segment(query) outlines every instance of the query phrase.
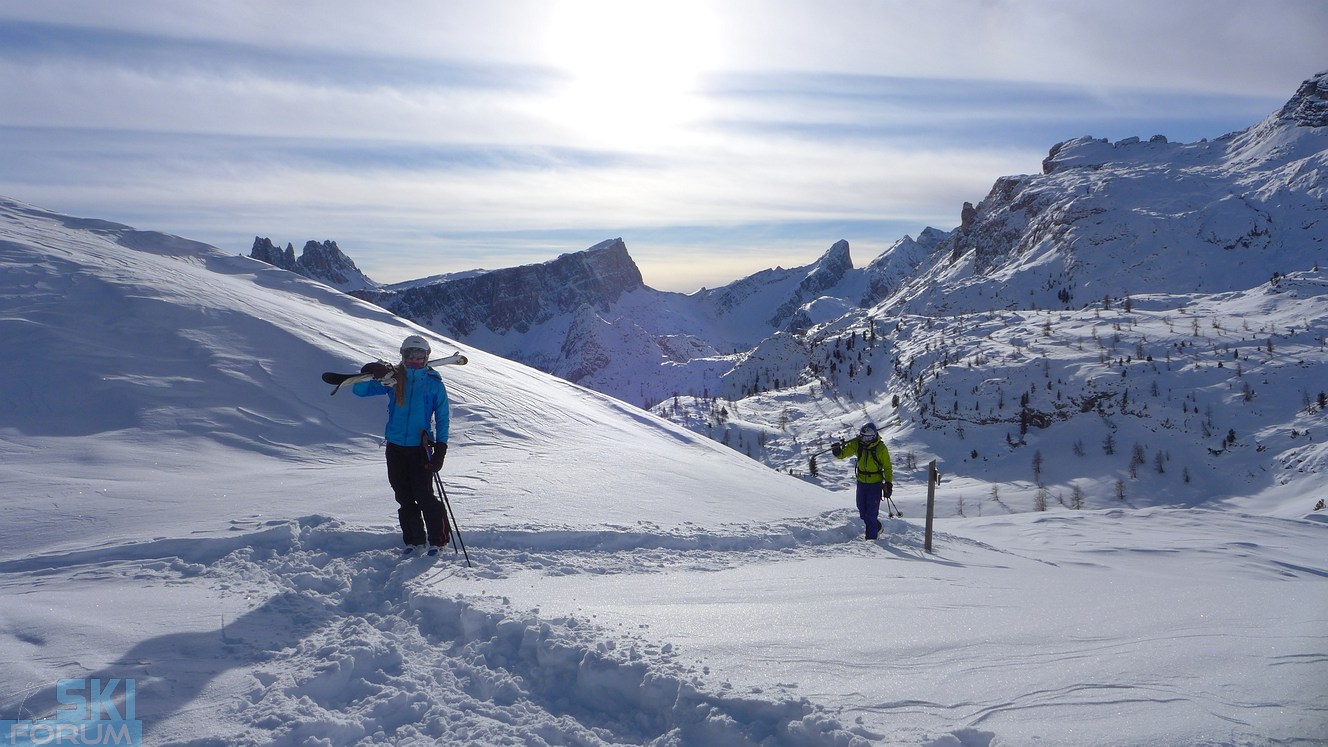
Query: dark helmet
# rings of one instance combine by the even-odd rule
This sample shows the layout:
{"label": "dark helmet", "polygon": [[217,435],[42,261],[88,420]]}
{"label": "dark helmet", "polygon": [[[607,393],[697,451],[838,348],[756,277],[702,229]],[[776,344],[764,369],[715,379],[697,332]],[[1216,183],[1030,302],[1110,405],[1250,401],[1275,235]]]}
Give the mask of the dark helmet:
{"label": "dark helmet", "polygon": [[859,440],[864,443],[873,443],[878,437],[878,431],[875,424],[869,422],[860,429],[859,436]]}

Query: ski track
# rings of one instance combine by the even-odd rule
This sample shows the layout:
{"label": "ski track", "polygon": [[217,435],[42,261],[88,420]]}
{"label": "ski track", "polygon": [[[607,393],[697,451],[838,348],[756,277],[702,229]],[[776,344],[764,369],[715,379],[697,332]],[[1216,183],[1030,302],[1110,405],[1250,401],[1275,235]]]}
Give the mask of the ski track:
{"label": "ski track", "polygon": [[[135,678],[140,702],[155,704],[144,731],[153,743],[200,745],[346,745],[350,744],[597,745],[863,745],[871,734],[842,724],[804,699],[740,696],[706,672],[681,664],[671,645],[649,641],[632,631],[604,630],[575,617],[541,619],[537,611],[515,612],[506,599],[446,594],[449,581],[494,579],[531,571],[547,575],[649,573],[674,569],[719,570],[749,563],[885,552],[921,560],[921,530],[897,519],[886,522],[886,542],[861,542],[855,513],[837,510],[804,521],[740,527],[727,532],[635,526],[589,531],[552,528],[540,532],[476,531],[467,535],[474,567],[448,551],[438,559],[401,559],[396,549],[383,549],[385,530],[353,528],[321,515],[293,521],[233,521],[234,536],[161,539],[75,552],[47,554],[0,562],[0,587],[131,580],[141,584],[200,583],[224,597],[263,600],[210,633],[167,633],[141,642],[96,676]],[[187,730],[188,712],[202,707],[226,710],[238,733],[199,740]],[[216,662],[188,686],[160,674],[155,662],[188,659]],[[206,694],[208,683],[235,668],[249,673],[250,681],[238,702]],[[33,703],[54,702],[51,692],[28,695]]]}
{"label": "ski track", "polygon": [[[837,709],[787,694],[783,686],[744,694],[673,647],[627,624],[611,628],[586,614],[544,616],[483,592],[483,581],[516,577],[709,572],[773,563],[887,554],[895,560],[969,568],[1058,563],[938,531],[936,555],[923,554],[923,528],[905,520],[887,519],[882,542],[863,542],[855,511],[843,509],[805,518],[747,525],[661,527],[644,523],[586,530],[552,526],[538,532],[481,529],[465,533],[474,567],[450,551],[439,558],[400,559],[388,527],[357,527],[319,514],[295,520],[235,519],[229,534],[159,539],[72,552],[50,553],[0,562],[0,588],[23,592],[83,583],[162,588],[186,584],[235,603],[245,610],[207,631],[154,633],[87,676],[135,678],[140,702],[154,711],[142,714],[149,743],[206,747],[229,745],[591,745],[845,747],[909,737],[928,745],[989,745],[1014,713],[1111,713],[1125,704],[1167,718],[1167,714],[1281,709],[1279,703],[1230,702],[1219,692],[1192,692],[1185,684],[1138,680],[1126,685],[1092,680],[1012,694],[1007,700],[902,701],[859,704],[858,712],[890,719],[924,712],[951,725],[926,734],[913,731],[887,736],[879,722],[844,724]],[[1050,662],[1090,663],[1128,643],[1089,636],[1049,650],[993,661],[986,653],[952,647],[926,655],[950,660],[949,669],[977,679]],[[1250,573],[1324,578],[1328,572],[1261,555],[1258,542],[1234,542],[1201,547],[1202,537],[1185,537],[1184,521],[1219,521],[1224,514],[1192,511],[1166,528],[1175,544],[1192,552],[1239,556]],[[1082,544],[1079,553],[1143,552],[1154,546],[1144,537],[1093,539],[1091,530],[1059,516],[1029,520],[1024,531],[1060,531]],[[190,713],[215,710],[235,732],[203,739],[191,732]],[[1290,670],[1323,665],[1318,653],[1283,657]],[[1146,523],[1149,517],[1123,511],[1102,513],[1101,520]],[[24,695],[34,703],[55,702],[49,687]]]}

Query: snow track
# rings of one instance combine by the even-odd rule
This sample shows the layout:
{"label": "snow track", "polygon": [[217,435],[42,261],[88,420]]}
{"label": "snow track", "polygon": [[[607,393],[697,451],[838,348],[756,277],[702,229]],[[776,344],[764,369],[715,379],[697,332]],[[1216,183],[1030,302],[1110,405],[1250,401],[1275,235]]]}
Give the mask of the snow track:
{"label": "snow track", "polygon": [[[325,517],[313,516],[217,538],[165,539],[92,550],[39,556],[0,563],[1,579],[29,576],[80,582],[205,586],[244,610],[219,616],[211,630],[163,635],[141,641],[117,660],[87,676],[135,678],[147,733],[154,743],[316,745],[376,744],[582,744],[832,745],[855,743],[855,737],[802,699],[737,697],[677,660],[671,647],[572,617],[540,618],[537,611],[517,613],[503,599],[446,594],[452,581],[498,577],[533,568],[548,573],[625,573],[662,567],[719,568],[766,555],[843,548],[849,528],[843,517],[821,516],[810,527],[790,524],[732,537],[715,534],[670,535],[645,532],[476,533],[483,547],[473,572],[446,554],[439,559],[403,559],[384,547],[385,532],[352,529]],[[189,713],[201,701],[226,709],[236,732],[213,739],[189,739]],[[160,661],[186,661],[211,671],[183,690],[178,679],[160,676]],[[238,699],[206,694],[212,680],[243,671],[222,689],[240,688]],[[51,692],[25,692],[31,703],[53,702]]]}
{"label": "snow track", "polygon": [[[1247,680],[1309,684],[1326,658],[1311,629],[1326,569],[1301,550],[1322,535],[1322,522],[1288,522],[1215,512],[1154,510],[1012,517],[975,524],[1014,551],[940,532],[935,556],[921,553],[921,527],[891,519],[880,542],[859,540],[855,514],[846,510],[751,526],[551,528],[543,532],[472,531],[469,537],[474,569],[454,557],[401,559],[391,545],[392,529],[356,527],[317,514],[292,521],[236,520],[232,535],[168,538],[0,562],[0,587],[11,600],[0,622],[33,650],[63,650],[88,633],[55,612],[63,595],[99,594],[98,637],[123,628],[124,644],[71,661],[33,661],[23,689],[0,702],[3,712],[44,719],[55,699],[43,666],[138,682],[139,714],[151,745],[698,745],[787,747],[882,744],[979,745],[1046,734],[1070,744],[1093,743],[1110,732],[1118,712],[1181,719],[1174,737],[1197,733],[1186,723],[1230,722],[1230,734],[1255,734],[1275,723],[1284,734],[1311,734],[1313,705],[1294,696],[1296,685],[1256,686]],[[1211,660],[1204,652],[1258,630],[1264,646],[1229,661]],[[1229,610],[1204,578],[1241,579],[1249,599]],[[1116,604],[1096,589],[1104,582],[1112,593],[1153,602],[1118,620],[1107,616]],[[1230,691],[1160,673],[1210,666]],[[833,643],[864,622],[879,642],[839,651]],[[1184,594],[1157,587],[1155,580],[1180,568],[1197,580]],[[1086,731],[1048,731],[1044,714],[1075,713]],[[1048,582],[1081,588],[1037,614]],[[1019,629],[1040,613],[1069,628],[1061,635]],[[1246,541],[1214,543],[1243,521],[1251,530]],[[175,626],[162,626],[163,610],[186,610]],[[857,599],[849,573],[867,574]],[[1281,606],[1281,623],[1264,618],[1264,609]],[[1302,713],[1299,728],[1277,714]],[[197,733],[200,714],[206,713],[207,735]]]}
{"label": "snow track", "polygon": [[[883,549],[904,556],[922,556],[922,531],[904,521],[884,519],[886,536],[879,543],[853,542],[862,536],[861,522],[853,511],[840,510],[801,520],[738,526],[724,526],[711,531],[698,527],[669,530],[647,523],[594,530],[552,527],[539,531],[484,531],[465,534],[467,541],[487,548],[483,557],[477,558],[477,576],[503,579],[519,571],[542,571],[551,575],[566,573],[614,574],[651,572],[685,567],[697,570],[720,570],[754,562],[813,557],[842,557],[847,554],[878,554]],[[624,555],[630,555],[631,563],[623,562]]]}

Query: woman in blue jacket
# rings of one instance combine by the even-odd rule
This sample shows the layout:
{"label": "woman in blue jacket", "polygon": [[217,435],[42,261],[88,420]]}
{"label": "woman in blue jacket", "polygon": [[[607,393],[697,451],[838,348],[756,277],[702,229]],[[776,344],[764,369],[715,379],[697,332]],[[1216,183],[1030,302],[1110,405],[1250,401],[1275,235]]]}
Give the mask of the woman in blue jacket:
{"label": "woman in blue jacket", "polygon": [[[431,349],[427,341],[418,335],[409,335],[401,344],[401,363],[394,368],[385,364],[371,364],[364,369],[375,374],[375,380],[355,384],[353,390],[356,395],[366,397],[388,394],[388,418],[385,430],[388,477],[399,507],[398,516],[407,555],[423,550],[427,540],[431,555],[448,543],[450,533],[443,505],[433,489],[433,474],[441,469],[446,452],[450,420],[448,395],[440,374],[427,365]],[[432,463],[426,456],[422,441],[426,436],[432,446]]]}

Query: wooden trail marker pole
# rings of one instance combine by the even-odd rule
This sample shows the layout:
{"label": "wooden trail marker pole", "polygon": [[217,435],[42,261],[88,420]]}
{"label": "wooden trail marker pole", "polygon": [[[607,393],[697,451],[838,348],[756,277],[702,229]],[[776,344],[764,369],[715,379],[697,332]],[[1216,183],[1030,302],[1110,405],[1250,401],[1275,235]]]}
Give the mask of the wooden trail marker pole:
{"label": "wooden trail marker pole", "polygon": [[926,552],[932,553],[932,546],[933,528],[936,486],[940,479],[940,475],[937,469],[937,460],[931,460],[928,465],[928,485],[924,547]]}

